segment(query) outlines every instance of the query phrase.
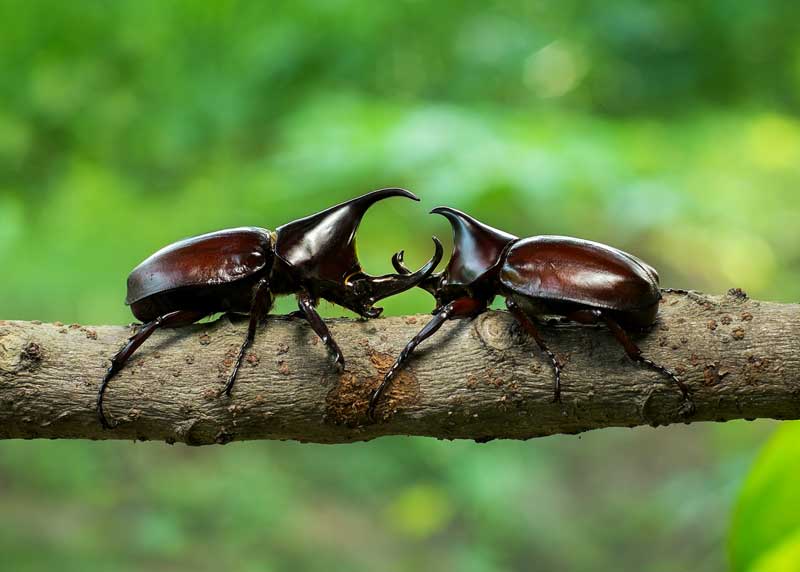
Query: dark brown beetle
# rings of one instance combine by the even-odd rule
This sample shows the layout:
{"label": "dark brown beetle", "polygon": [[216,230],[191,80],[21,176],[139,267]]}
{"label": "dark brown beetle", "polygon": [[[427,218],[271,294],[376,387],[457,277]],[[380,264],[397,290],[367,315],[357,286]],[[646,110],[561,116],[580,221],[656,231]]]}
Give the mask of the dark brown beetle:
{"label": "dark brown beetle", "polygon": [[336,303],[366,318],[378,317],[383,309],[372,306],[378,301],[414,287],[431,274],[443,256],[443,248],[434,236],[435,254],[419,271],[373,277],[364,273],[356,255],[355,233],[366,210],[377,201],[396,196],[420,200],[405,189],[389,188],[378,190],[277,228],[275,232],[253,226],[219,231],[179,241],[160,250],[138,265],[128,277],[126,301],[136,318],[145,323],[114,357],[97,393],[97,414],[104,428],[110,427],[103,410],[103,395],[109,382],[142,343],[158,328],[184,326],[218,312],[249,314],[249,328],[223,391],[229,396],[246,349],[252,343],[258,323],[271,309],[274,295],[296,294],[300,313],[327,346],[339,367],[345,367],[342,353],[315,308],[320,298]]}
{"label": "dark brown beetle", "polygon": [[[695,411],[688,388],[674,373],[644,357],[627,333],[648,330],[655,322],[661,296],[658,273],[653,268],[633,255],[596,242],[561,236],[538,236],[522,239],[484,224],[460,211],[447,207],[437,207],[430,212],[447,217],[453,229],[454,251],[446,269],[423,280],[419,285],[436,298],[435,317],[407,344],[377,389],[370,394],[369,413],[371,418],[383,391],[419,344],[438,330],[447,319],[475,316],[486,311],[496,295],[505,297],[507,308],[548,357],[554,370],[554,401],[560,401],[561,365],[540,334],[535,321],[548,317],[558,317],[583,324],[605,323],[631,359],[648,366],[669,378],[680,388],[684,401],[680,411],[687,415]],[[402,250],[393,257],[393,265],[398,272],[411,274],[403,264]]]}

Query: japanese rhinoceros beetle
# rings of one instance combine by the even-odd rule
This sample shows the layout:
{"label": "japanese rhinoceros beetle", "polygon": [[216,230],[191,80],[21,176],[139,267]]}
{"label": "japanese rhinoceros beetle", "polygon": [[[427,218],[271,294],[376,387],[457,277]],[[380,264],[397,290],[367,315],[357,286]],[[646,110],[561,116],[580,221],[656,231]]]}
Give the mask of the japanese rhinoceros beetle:
{"label": "japanese rhinoceros beetle", "polygon": [[144,323],[139,330],[113,358],[97,394],[97,415],[104,428],[110,427],[103,410],[103,396],[108,383],[137,349],[156,329],[188,325],[217,312],[249,314],[249,327],[223,391],[229,396],[247,347],[253,342],[258,322],[270,312],[275,295],[296,294],[300,313],[327,346],[339,367],[345,367],[342,353],[315,308],[320,298],[336,303],[366,318],[378,317],[383,309],[372,306],[378,301],[412,288],[430,275],[442,258],[443,248],[435,236],[434,256],[418,271],[374,277],[364,273],[358,260],[355,245],[355,233],[366,210],[377,201],[396,196],[420,200],[405,189],[388,188],[375,191],[279,227],[273,232],[262,228],[246,227],[218,231],[186,239],[167,246],[149,257],[135,268],[128,277],[126,301],[135,317]]}
{"label": "japanese rhinoceros beetle", "polygon": [[[658,274],[651,266],[634,256],[604,244],[562,236],[536,236],[522,239],[484,224],[464,213],[450,207],[437,207],[430,212],[447,217],[453,229],[454,249],[446,270],[425,278],[419,285],[436,297],[434,317],[405,347],[378,387],[370,396],[369,416],[374,419],[374,411],[382,393],[419,344],[434,333],[449,319],[475,316],[485,311],[497,295],[504,297],[508,310],[548,357],[554,370],[554,402],[560,401],[561,365],[540,334],[535,322],[545,317],[557,317],[582,324],[605,323],[630,359],[648,366],[673,381],[683,394],[682,414],[689,415],[694,411],[694,405],[687,387],[673,372],[643,356],[628,334],[649,329],[655,322],[661,297]],[[402,251],[393,256],[393,265],[397,271],[411,275],[404,265]]]}

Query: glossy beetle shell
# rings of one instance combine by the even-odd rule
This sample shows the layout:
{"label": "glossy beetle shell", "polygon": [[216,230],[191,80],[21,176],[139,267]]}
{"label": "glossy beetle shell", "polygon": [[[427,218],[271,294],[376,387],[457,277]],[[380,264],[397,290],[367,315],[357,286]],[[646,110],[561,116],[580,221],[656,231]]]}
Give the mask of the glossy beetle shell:
{"label": "glossy beetle shell", "polygon": [[210,286],[235,282],[254,275],[271,266],[273,260],[271,235],[268,230],[255,227],[241,227],[209,233],[179,241],[161,249],[137,266],[128,277],[126,304],[131,305],[153,295],[191,286]]}
{"label": "glossy beetle shell", "polygon": [[587,306],[625,312],[632,312],[653,307],[660,301],[659,279],[655,269],[634,256],[604,244],[569,237],[555,236],[537,236],[520,240],[513,244],[507,252],[499,273],[500,283],[514,293],[537,299],[571,302]]}

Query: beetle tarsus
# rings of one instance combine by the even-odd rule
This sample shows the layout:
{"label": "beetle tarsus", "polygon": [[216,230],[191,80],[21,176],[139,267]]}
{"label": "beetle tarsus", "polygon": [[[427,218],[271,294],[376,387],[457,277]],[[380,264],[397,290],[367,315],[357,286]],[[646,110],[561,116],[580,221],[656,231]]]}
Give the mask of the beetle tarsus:
{"label": "beetle tarsus", "polygon": [[178,310],[166,314],[155,319],[142,326],[136,334],[129,338],[121,350],[112,358],[110,366],[100,386],[97,396],[97,412],[99,420],[104,429],[115,428],[117,424],[112,425],[108,423],[103,410],[103,397],[108,384],[115,374],[121,370],[136,350],[158,329],[162,327],[172,327],[192,323],[204,317],[206,313],[184,310]]}
{"label": "beetle tarsus", "polygon": [[640,355],[634,359],[642,363],[666,377],[676,384],[680,390],[683,398],[683,402],[679,410],[680,416],[689,416],[695,413],[696,407],[691,396],[691,393],[688,387],[676,374],[667,368],[656,363],[649,359]]}
{"label": "beetle tarsus", "polygon": [[681,408],[682,415],[690,415],[694,413],[696,409],[692,399],[688,386],[673,372],[667,368],[643,356],[640,349],[630,338],[625,330],[614,320],[605,313],[601,311],[600,316],[607,325],[630,359],[643,364],[671,380],[680,389],[683,399],[683,404]]}
{"label": "beetle tarsus", "polygon": [[[341,373],[345,371],[345,361],[343,356],[341,352],[333,354],[334,360],[334,366],[337,372]],[[338,346],[337,349],[338,351]]]}
{"label": "beetle tarsus", "polygon": [[690,399],[684,401],[680,407],[678,412],[681,417],[689,417],[693,416],[696,412],[696,407],[694,402]]}
{"label": "beetle tarsus", "polygon": [[115,360],[112,360],[112,366],[109,367],[105,376],[104,377],[97,395],[96,402],[96,410],[99,422],[104,430],[115,428],[116,424],[110,424],[105,415],[103,405],[104,392],[110,380],[121,367],[122,366],[117,367]]}
{"label": "beetle tarsus", "polygon": [[231,372],[222,391],[219,394],[220,398],[223,395],[230,397],[232,392],[232,389],[236,379],[242,361],[247,348],[249,345],[249,336],[241,345],[236,359]]}
{"label": "beetle tarsus", "polygon": [[374,415],[377,404],[381,396],[396,375],[409,359],[411,355],[418,345],[438,331],[446,320],[465,317],[473,317],[486,309],[486,301],[468,297],[462,297],[448,303],[435,313],[433,318],[408,342],[384,377],[383,381],[370,395],[368,411],[368,418],[374,421]]}

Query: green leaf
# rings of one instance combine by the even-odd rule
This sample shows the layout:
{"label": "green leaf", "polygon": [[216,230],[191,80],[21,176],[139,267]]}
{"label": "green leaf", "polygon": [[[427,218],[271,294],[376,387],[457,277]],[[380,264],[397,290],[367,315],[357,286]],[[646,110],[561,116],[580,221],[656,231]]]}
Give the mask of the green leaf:
{"label": "green leaf", "polygon": [[732,569],[736,572],[800,572],[800,460],[800,422],[783,425],[766,445],[744,484],[733,519],[730,537],[730,550]]}

